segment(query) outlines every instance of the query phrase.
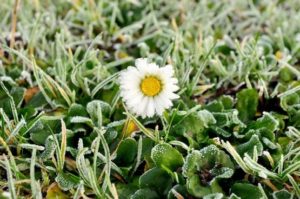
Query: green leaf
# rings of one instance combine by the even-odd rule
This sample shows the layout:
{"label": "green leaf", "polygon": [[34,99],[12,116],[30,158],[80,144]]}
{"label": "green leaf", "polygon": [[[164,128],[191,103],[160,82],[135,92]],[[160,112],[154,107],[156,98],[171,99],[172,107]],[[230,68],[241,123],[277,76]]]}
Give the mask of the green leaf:
{"label": "green leaf", "polygon": [[165,171],[164,170],[157,167],[155,167],[147,171],[141,176],[140,175],[139,184],[140,188],[148,188],[152,190],[155,190],[162,195],[166,195],[171,188],[172,186],[172,181],[173,181],[170,175]]}
{"label": "green leaf", "polygon": [[263,146],[259,139],[260,138],[256,135],[253,135],[250,140],[245,143],[241,144],[239,144],[236,148],[237,152],[243,157],[246,152],[251,157],[253,156],[253,152],[255,145],[257,149],[257,151],[259,156],[262,155],[263,150]]}
{"label": "green leaf", "polygon": [[259,97],[257,91],[254,89],[244,89],[237,94],[237,105],[236,105],[239,112],[239,116],[240,118],[243,122],[247,122],[254,118],[254,116],[255,116],[258,104],[258,99]]}
{"label": "green leaf", "polygon": [[151,157],[154,162],[156,165],[157,166],[164,169],[166,168],[169,170],[174,171],[183,165],[184,160],[182,154],[177,150],[170,145],[166,143],[162,143],[164,144],[159,144],[154,147],[151,152]]}
{"label": "green leaf", "polygon": [[103,114],[109,114],[111,110],[111,106],[107,103],[103,101],[99,100],[94,100],[90,102],[87,105],[87,111],[90,115],[92,118],[93,119],[97,119],[98,116],[97,115],[98,111],[97,113],[97,107],[100,106],[102,113]]}
{"label": "green leaf", "polygon": [[143,141],[142,146],[142,156],[144,157],[148,156],[150,157],[151,155],[151,151],[155,144],[154,141],[149,138],[145,137],[144,139],[143,137],[142,143]]}
{"label": "green leaf", "polygon": [[218,168],[226,167],[231,169],[235,168],[229,156],[223,151],[219,149],[214,145],[209,145],[209,146],[202,149],[200,151],[196,150],[192,151],[186,158],[186,160],[183,167],[183,174],[188,177],[194,175],[194,173],[203,169],[207,170],[208,169],[212,169],[217,166],[218,166]]}
{"label": "green leaf", "polygon": [[40,108],[45,106],[46,104],[47,106],[47,101],[42,93],[43,92],[39,92],[35,95],[34,95],[28,103],[27,106],[31,106],[35,108]]}
{"label": "green leaf", "polygon": [[188,198],[188,193],[186,187],[186,186],[178,184],[176,185],[169,191],[168,195],[168,199],[177,199],[182,197],[183,198]]}
{"label": "green leaf", "polygon": [[222,96],[217,100],[221,102],[225,110],[228,110],[233,108],[234,104],[234,100],[231,96],[225,95]]}
{"label": "green leaf", "polygon": [[232,193],[236,194],[236,195],[242,199],[261,199],[263,196],[259,188],[258,187],[248,183],[235,183],[232,187]]}
{"label": "green leaf", "polygon": [[273,198],[276,199],[290,199],[294,198],[293,194],[290,194],[292,193],[284,189],[283,190],[277,191],[272,194]]}
{"label": "green leaf", "polygon": [[216,180],[212,180],[209,184],[203,184],[203,183],[198,176],[195,175],[187,179],[187,186],[188,192],[192,195],[196,197],[201,198],[207,195],[215,193],[223,192],[221,188]]}
{"label": "green leaf", "polygon": [[60,120],[56,118],[57,119],[50,120],[46,119],[42,119],[37,122],[30,131],[29,130],[31,140],[36,144],[40,145],[44,145],[46,140],[50,134],[51,136],[52,134],[60,131]]}
{"label": "green leaf", "polygon": [[204,127],[207,128],[209,127],[209,125],[217,123],[216,122],[216,121],[213,115],[213,114],[206,110],[202,110],[197,113],[197,114],[199,118],[202,122]]}
{"label": "green leaf", "polygon": [[231,136],[231,135],[232,134],[227,131],[217,126],[212,126],[211,129],[216,133],[219,135],[220,135],[227,138]]}
{"label": "green leaf", "polygon": [[233,175],[234,171],[234,165],[231,160],[229,156],[223,151],[219,149],[213,145],[204,148],[199,151],[197,150],[192,151],[186,158],[183,168],[183,174],[187,179],[187,186],[188,192],[194,196],[198,197],[202,197],[208,194],[215,193],[222,193],[222,190],[218,183],[218,179],[229,178]]}
{"label": "green leaf", "polygon": [[217,122],[216,121],[216,126],[221,127],[227,127],[236,126],[245,127],[245,124],[239,119],[238,115],[238,111],[235,109],[229,109],[231,110],[226,110],[222,112],[214,112],[213,115],[215,118]]}
{"label": "green leaf", "polygon": [[68,117],[79,116],[87,116],[87,110],[86,112],[85,107],[80,104],[77,104],[73,103],[70,107],[68,111]]}
{"label": "green leaf", "polygon": [[208,136],[204,129],[206,129],[212,125],[216,123],[216,119],[215,119],[213,114],[207,110],[202,110],[197,112],[195,111],[191,112],[179,111],[176,113],[175,117],[178,122],[174,122],[174,124],[172,127],[172,132],[176,132],[176,134],[187,134],[191,135],[193,139],[194,139],[199,143],[203,143],[207,141],[208,140]]}
{"label": "green leaf", "polygon": [[290,111],[295,110],[293,106],[293,105],[298,104],[299,104],[300,100],[300,97],[298,93],[292,93],[292,94],[282,97],[281,97],[280,101],[280,105],[285,111],[292,112]]}
{"label": "green leaf", "polygon": [[150,189],[146,189],[148,188],[144,189],[141,189],[135,192],[130,198],[131,199],[160,199],[159,195],[154,191]]}
{"label": "green leaf", "polygon": [[[23,100],[25,89],[21,87],[14,87],[9,90],[5,87],[2,88],[2,85],[0,88],[0,108],[4,108],[2,109],[9,115],[13,114],[12,113],[12,108],[11,104],[12,102],[14,103],[16,108],[19,108]],[[3,84],[2,84],[3,86],[5,85]],[[3,90],[4,89],[6,90]]]}
{"label": "green leaf", "polygon": [[173,129],[179,130],[181,127],[183,132],[191,134],[191,135],[194,139],[200,143],[202,143],[208,140],[208,136],[207,135],[204,131],[205,130],[204,126],[202,122],[196,113],[194,113],[188,116],[189,117],[184,118],[183,122],[173,126]]}
{"label": "green leaf", "polygon": [[61,189],[65,191],[69,190],[73,188],[74,188],[79,185],[80,181],[80,179],[79,177],[74,175],[75,174],[68,173],[64,173],[60,172],[55,179]]}
{"label": "green leaf", "polygon": [[48,136],[48,137],[45,142],[45,149],[41,155],[40,156],[41,159],[46,160],[52,157],[55,151],[56,147],[56,145],[52,135]]}
{"label": "green leaf", "polygon": [[135,160],[137,153],[137,145],[136,141],[132,138],[127,138],[121,142],[118,148],[117,153],[116,162],[121,166],[129,166]]}
{"label": "green leaf", "polygon": [[70,123],[77,124],[85,124],[92,128],[94,127],[94,123],[93,122],[90,118],[86,117],[79,116],[75,116],[70,118]]}
{"label": "green leaf", "polygon": [[36,116],[38,112],[37,109],[34,108],[30,106],[26,106],[26,107],[19,110],[19,115],[21,115],[27,120],[31,119],[29,118],[34,118],[34,116]]}
{"label": "green leaf", "polygon": [[135,178],[129,183],[118,183],[117,182],[116,187],[118,194],[119,199],[127,199],[129,195],[130,196],[133,195],[139,188],[138,182],[138,178],[137,177],[133,177]]}
{"label": "green leaf", "polygon": [[262,117],[260,117],[257,121],[253,122],[252,123],[248,125],[247,129],[267,129],[269,131],[273,132],[278,129],[279,125],[279,121],[271,114],[266,112],[264,112]]}
{"label": "green leaf", "polygon": [[225,196],[221,193],[211,193],[213,194],[209,194],[203,197],[203,199],[223,199],[224,197]]}
{"label": "green leaf", "polygon": [[[279,126],[279,122],[272,114],[265,112],[263,113],[265,114],[256,121],[250,123],[247,127],[244,132],[246,132],[244,136],[249,139],[253,134],[258,135],[261,141],[267,146],[272,149],[276,148],[276,145],[272,145],[272,141],[273,143],[275,140],[275,131],[278,130]],[[263,139],[263,138],[267,138],[268,139]]]}
{"label": "green leaf", "polygon": [[221,101],[219,101],[215,100],[204,106],[205,109],[211,112],[222,112],[224,109],[224,107]]}
{"label": "green leaf", "polygon": [[[21,102],[23,101],[25,90],[25,88],[19,87],[12,87],[9,92],[9,93],[12,97],[17,107],[20,106]],[[9,103],[9,99],[7,95],[2,89],[0,86],[0,104],[3,105],[7,103]],[[0,106],[2,109],[3,107],[4,106]]]}
{"label": "green leaf", "polygon": [[292,81],[295,76],[289,68],[285,67],[284,67],[280,69],[279,74],[279,79],[284,82],[288,82]]}

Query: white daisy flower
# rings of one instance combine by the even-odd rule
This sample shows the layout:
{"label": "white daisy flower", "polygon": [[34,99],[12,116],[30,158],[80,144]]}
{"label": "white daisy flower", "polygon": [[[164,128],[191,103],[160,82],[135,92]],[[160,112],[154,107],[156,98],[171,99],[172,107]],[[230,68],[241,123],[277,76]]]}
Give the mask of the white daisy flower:
{"label": "white daisy flower", "polygon": [[148,63],[147,60],[148,59],[140,58],[135,61],[136,67],[129,66],[125,71],[121,72],[119,80],[120,81],[121,95],[128,109],[132,112],[144,118],[147,117],[151,117],[155,115],[162,115],[163,111],[169,108],[173,105],[172,100],[179,97],[175,92],[180,88],[177,86],[178,80],[172,76],[175,74],[171,65],[167,65],[163,67],[159,67],[154,63]]}

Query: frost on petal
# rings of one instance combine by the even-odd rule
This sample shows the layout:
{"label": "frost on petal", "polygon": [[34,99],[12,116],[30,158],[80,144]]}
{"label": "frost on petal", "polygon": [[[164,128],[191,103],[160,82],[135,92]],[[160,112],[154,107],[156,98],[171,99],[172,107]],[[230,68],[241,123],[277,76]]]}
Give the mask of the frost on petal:
{"label": "frost on petal", "polygon": [[146,70],[148,66],[148,63],[146,58],[140,58],[136,60],[135,63],[136,66],[140,73],[141,72],[142,72]]}
{"label": "frost on petal", "polygon": [[[138,110],[140,104],[143,99],[144,96],[142,94],[138,93],[138,94],[131,96],[128,97],[126,103],[127,101],[127,103],[129,107],[130,108],[136,110]],[[139,111],[135,111],[136,113]]]}
{"label": "frost on petal", "polygon": [[140,75],[137,69],[137,68],[130,66],[129,67],[120,73],[120,77],[119,80],[126,80],[128,76],[133,76],[133,75],[138,77]]}
{"label": "frost on petal", "polygon": [[128,78],[128,81],[124,82],[123,83],[120,87],[125,91],[128,92],[128,91],[139,90],[139,80],[132,78]]}
{"label": "frost on petal", "polygon": [[152,117],[155,113],[155,108],[154,99],[152,98],[150,99],[149,100],[147,110],[147,115],[148,117]]}
{"label": "frost on petal", "polygon": [[128,69],[128,74],[129,76],[133,76],[139,79],[143,78],[143,77],[139,70],[135,67],[130,66]]}
{"label": "frost on petal", "polygon": [[155,98],[155,103],[157,107],[157,109],[156,109],[158,114],[161,115],[165,108],[166,109],[167,109],[172,106],[172,104],[171,100],[170,100],[163,95],[161,94]]}
{"label": "frost on petal", "polygon": [[154,98],[155,112],[156,110],[157,115],[162,115],[162,114],[164,110],[164,108],[160,102],[158,98]]}
{"label": "frost on petal", "polygon": [[173,84],[177,84],[178,82],[179,81],[175,78],[172,78],[168,81]]}
{"label": "frost on petal", "polygon": [[169,96],[170,99],[178,99],[179,97],[179,95],[172,93],[170,93]]}
{"label": "frost on petal", "polygon": [[166,83],[165,85],[165,89],[169,92],[174,92],[178,90],[179,88],[176,84]]}
{"label": "frost on petal", "polygon": [[146,113],[147,108],[148,104],[148,100],[149,100],[147,96],[143,96],[142,100],[136,105],[135,109],[137,110],[137,114],[141,116],[143,117],[141,118],[145,118],[147,116]]}
{"label": "frost on petal", "polygon": [[160,72],[160,70],[157,64],[153,63],[149,63],[151,64],[148,64],[148,66],[145,70],[146,73],[151,75],[152,74],[159,74]]}
{"label": "frost on petal", "polygon": [[174,93],[169,92],[166,90],[164,90],[158,97],[158,98],[161,102],[164,107],[167,108],[171,107],[173,104],[171,100],[171,97],[170,96]]}
{"label": "frost on petal", "polygon": [[162,73],[163,73],[169,77],[170,77],[174,75],[174,71],[172,65],[167,65],[165,66],[160,69]]}

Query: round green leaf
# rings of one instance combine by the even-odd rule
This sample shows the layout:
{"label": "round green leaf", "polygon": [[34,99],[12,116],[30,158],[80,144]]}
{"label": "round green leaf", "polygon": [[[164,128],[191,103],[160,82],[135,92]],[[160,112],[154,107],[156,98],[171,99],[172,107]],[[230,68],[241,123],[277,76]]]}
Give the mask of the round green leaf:
{"label": "round green leaf", "polygon": [[149,188],[152,190],[156,190],[158,194],[159,193],[165,195],[166,195],[172,186],[172,181],[173,181],[170,175],[165,171],[157,167],[154,167],[146,172],[141,176],[139,180],[139,184],[140,188]]}
{"label": "round green leaf", "polygon": [[262,193],[261,193],[259,188],[258,187],[248,183],[235,183],[232,187],[232,193],[236,194],[236,195],[242,199],[259,199],[263,197]]}
{"label": "round green leaf", "polygon": [[126,138],[128,139],[123,140],[120,145],[117,151],[117,153],[116,162],[120,164],[119,165],[123,166],[127,166],[131,164],[134,160],[136,158],[137,152],[137,144],[135,140],[131,138]]}
{"label": "round green leaf", "polygon": [[158,199],[160,198],[156,192],[150,189],[141,189],[137,191],[129,198],[132,199]]}
{"label": "round green leaf", "polygon": [[159,144],[154,147],[151,152],[151,157],[156,165],[159,167],[173,171],[182,166],[184,161],[182,154],[177,150],[170,145],[166,143],[162,143],[164,144]]}

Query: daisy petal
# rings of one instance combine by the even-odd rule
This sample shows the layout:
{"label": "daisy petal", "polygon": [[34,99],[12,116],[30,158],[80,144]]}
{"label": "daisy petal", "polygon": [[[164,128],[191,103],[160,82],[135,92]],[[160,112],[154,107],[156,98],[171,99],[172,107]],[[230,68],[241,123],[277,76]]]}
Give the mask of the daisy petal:
{"label": "daisy petal", "polygon": [[148,63],[147,59],[141,58],[135,61],[136,68],[131,66],[127,68],[127,69],[120,73],[119,79],[120,87],[120,95],[122,98],[129,111],[134,113],[143,118],[148,117],[152,117],[155,115],[162,115],[165,109],[167,109],[173,106],[172,100],[179,98],[175,91],[179,90],[178,84],[178,80],[174,76],[174,71],[172,65],[167,65],[160,68],[157,64],[153,63]]}

